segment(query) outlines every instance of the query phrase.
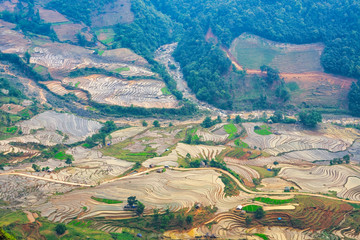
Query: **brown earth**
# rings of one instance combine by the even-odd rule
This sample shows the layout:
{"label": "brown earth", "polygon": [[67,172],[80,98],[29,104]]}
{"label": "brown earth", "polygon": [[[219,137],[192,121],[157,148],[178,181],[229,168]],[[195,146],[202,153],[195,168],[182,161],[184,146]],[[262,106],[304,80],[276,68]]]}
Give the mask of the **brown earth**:
{"label": "brown earth", "polygon": [[11,104],[5,104],[3,105],[2,105],[0,109],[3,111],[13,114],[16,114],[26,108],[24,107],[19,105]]}
{"label": "brown earth", "polygon": [[88,99],[86,93],[82,91],[78,90],[69,90],[62,86],[62,85],[60,81],[48,81],[44,82],[39,82],[46,85],[49,89],[51,91],[57,94],[62,96],[66,94],[71,93],[75,94],[78,98],[86,100]]}

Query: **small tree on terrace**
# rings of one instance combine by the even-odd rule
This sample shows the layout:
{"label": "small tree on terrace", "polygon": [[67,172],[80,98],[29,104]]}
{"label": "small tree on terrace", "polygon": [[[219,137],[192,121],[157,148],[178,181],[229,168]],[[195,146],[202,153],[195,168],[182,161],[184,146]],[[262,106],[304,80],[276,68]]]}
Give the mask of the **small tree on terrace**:
{"label": "small tree on terrace", "polygon": [[305,126],[312,128],[314,128],[316,127],[318,123],[322,122],[322,115],[318,112],[314,110],[311,110],[307,111],[303,111],[299,113],[299,119],[301,123]]}
{"label": "small tree on terrace", "polygon": [[264,217],[265,216],[265,212],[262,207],[260,207],[255,211],[255,215],[254,213],[255,218],[260,219]]}
{"label": "small tree on terrace", "polygon": [[58,235],[60,235],[64,234],[67,229],[65,225],[66,224],[61,223],[59,224],[57,224],[55,230]]}
{"label": "small tree on terrace", "polygon": [[160,127],[160,124],[158,120],[156,120],[153,122],[153,126],[156,127]]}
{"label": "small tree on terrace", "polygon": [[137,203],[137,207],[136,212],[138,216],[139,214],[139,216],[144,212],[145,206],[144,204],[139,201]]}
{"label": "small tree on terrace", "polygon": [[127,201],[129,206],[132,206],[138,202],[138,200],[136,200],[136,196],[131,196],[129,197],[128,197]]}
{"label": "small tree on terrace", "polygon": [[212,121],[210,117],[206,117],[202,123],[201,126],[205,128],[208,128],[212,126],[212,124],[213,126]]}

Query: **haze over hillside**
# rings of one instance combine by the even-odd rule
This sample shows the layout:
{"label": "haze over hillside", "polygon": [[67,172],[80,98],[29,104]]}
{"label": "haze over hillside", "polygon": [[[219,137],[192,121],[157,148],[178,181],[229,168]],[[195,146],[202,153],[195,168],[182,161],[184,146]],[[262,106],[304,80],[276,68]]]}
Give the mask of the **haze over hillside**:
{"label": "haze over hillside", "polygon": [[307,0],[290,1],[256,0],[172,0],[0,0],[0,239],[273,239],[360,239],[360,57],[360,4],[359,0],[329,1]]}

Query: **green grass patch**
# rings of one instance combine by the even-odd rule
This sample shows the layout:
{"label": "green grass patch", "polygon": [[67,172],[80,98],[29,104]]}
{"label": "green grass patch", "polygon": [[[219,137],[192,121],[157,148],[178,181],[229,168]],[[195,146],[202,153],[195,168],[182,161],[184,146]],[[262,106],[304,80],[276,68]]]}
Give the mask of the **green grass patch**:
{"label": "green grass patch", "polygon": [[267,235],[259,233],[255,233],[254,235],[259,237],[265,240],[269,240],[269,237]]}
{"label": "green grass patch", "polygon": [[0,226],[5,226],[11,224],[11,223],[22,224],[28,223],[28,221],[27,217],[25,213],[21,211],[16,211],[12,212],[11,210],[6,210],[4,209],[0,211]]}
{"label": "green grass patch", "polygon": [[253,201],[264,202],[262,203],[277,205],[289,203],[293,201],[295,199],[274,199],[261,197],[257,197],[253,199],[255,200]]}
{"label": "green grass patch", "polygon": [[161,90],[164,95],[171,95],[171,92],[167,89],[169,88],[165,87],[161,89]]}
{"label": "green grass patch", "polygon": [[45,71],[47,69],[43,66],[39,65],[35,67],[34,66],[34,70],[39,73],[41,73]]}
{"label": "green grass patch", "polygon": [[274,175],[273,171],[269,171],[266,169],[262,167],[254,166],[248,166],[251,168],[255,170],[260,174],[261,178],[269,178],[274,176]]}
{"label": "green grass patch", "polygon": [[14,134],[17,132],[18,128],[17,126],[14,126],[10,127],[6,127],[5,129],[5,133]]}
{"label": "green grass patch", "polygon": [[111,233],[111,237],[112,236],[114,240],[127,240],[142,239],[137,237],[136,237],[130,233],[124,231],[121,233]]}
{"label": "green grass patch", "polygon": [[296,91],[300,89],[299,85],[295,82],[290,82],[286,83],[286,86],[289,90],[293,92],[294,91]]}
{"label": "green grass patch", "polygon": [[255,126],[254,131],[256,133],[260,135],[270,135],[273,133],[270,130],[272,129],[268,126],[266,125],[262,125],[259,127],[260,126]]}
{"label": "green grass patch", "polygon": [[235,134],[237,133],[237,127],[233,124],[232,123],[230,124],[224,125],[224,130],[227,131],[225,132],[229,134],[229,138],[228,136],[229,139],[233,139]]}
{"label": "green grass patch", "polygon": [[93,196],[91,197],[94,201],[95,200],[99,202],[101,202],[109,204],[114,204],[123,203],[123,201],[117,200],[107,199],[101,198],[97,198]]}
{"label": "green grass patch", "polygon": [[98,50],[98,55],[101,56],[102,56],[105,51],[106,50]]}
{"label": "green grass patch", "polygon": [[248,205],[244,207],[241,209],[247,212],[254,213],[257,209],[261,208],[261,206],[255,205]]}
{"label": "green grass patch", "polygon": [[158,155],[157,154],[153,148],[147,147],[144,152],[139,152],[135,153],[130,151],[131,150],[124,149],[124,148],[132,143],[131,141],[124,141],[126,142],[122,142],[112,145],[104,147],[106,148],[101,149],[101,152],[105,155],[114,157],[120,159],[132,162],[142,162],[150,158],[156,157]]}
{"label": "green grass patch", "polygon": [[60,160],[64,160],[68,158],[69,156],[70,158],[73,157],[69,154],[67,154],[63,151],[59,151],[61,152],[56,153],[54,157],[55,158]]}
{"label": "green grass patch", "polygon": [[120,73],[125,71],[129,71],[131,69],[128,67],[120,67],[122,68],[118,68],[113,71],[116,73]]}
{"label": "green grass patch", "polygon": [[75,85],[75,86],[77,89],[80,83],[79,80]]}
{"label": "green grass patch", "polygon": [[[88,227],[88,222],[81,223],[77,223],[73,221],[73,222],[70,223],[66,225],[67,229],[67,231],[62,237],[61,235],[61,239],[72,240],[92,239],[95,240],[111,240],[113,239],[109,233],[103,232],[98,230],[94,230]],[[44,218],[40,218],[40,221],[42,225],[39,230],[40,234],[44,236],[46,240],[54,240],[59,239],[59,238],[55,231],[56,223],[53,223]]]}
{"label": "green grass patch", "polygon": [[240,139],[236,139],[234,142],[236,146],[243,148],[249,148],[249,145],[241,140]]}

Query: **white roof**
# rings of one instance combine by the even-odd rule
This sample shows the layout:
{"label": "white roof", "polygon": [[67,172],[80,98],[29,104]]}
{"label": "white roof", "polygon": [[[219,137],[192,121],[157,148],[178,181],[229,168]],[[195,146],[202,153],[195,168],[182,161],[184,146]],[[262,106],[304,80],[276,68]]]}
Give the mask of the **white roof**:
{"label": "white roof", "polygon": [[238,205],[237,208],[238,209],[242,209],[244,207],[242,205]]}

